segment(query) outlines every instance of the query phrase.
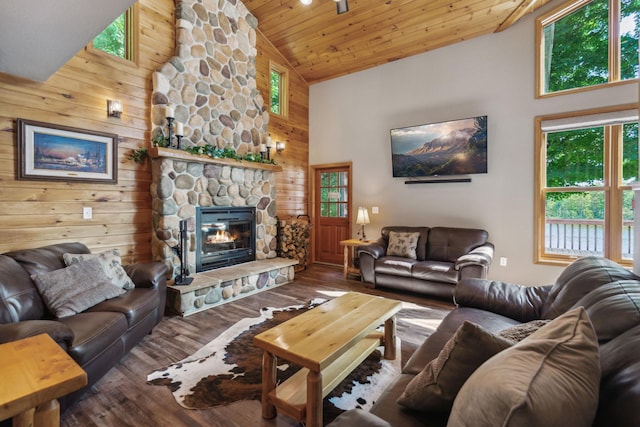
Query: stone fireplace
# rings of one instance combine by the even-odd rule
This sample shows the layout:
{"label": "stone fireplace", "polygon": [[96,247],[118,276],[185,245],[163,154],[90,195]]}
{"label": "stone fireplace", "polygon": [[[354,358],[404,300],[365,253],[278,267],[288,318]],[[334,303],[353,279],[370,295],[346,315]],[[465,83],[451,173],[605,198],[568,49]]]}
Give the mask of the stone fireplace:
{"label": "stone fireplace", "polygon": [[155,148],[150,151],[152,159],[152,183],[151,187],[153,224],[152,247],[154,258],[166,264],[173,273],[172,277],[178,273],[179,259],[174,249],[179,243],[179,220],[187,220],[188,228],[189,250],[187,254],[189,271],[193,273],[198,270],[197,249],[198,236],[201,231],[197,224],[197,212],[202,209],[219,208],[227,212],[232,212],[239,208],[246,208],[253,213],[255,232],[255,241],[253,245],[254,259],[259,260],[275,258],[277,254],[277,229],[275,191],[275,173],[281,170],[280,166],[223,159],[214,159],[201,155],[192,155],[180,150]]}
{"label": "stone fireplace", "polygon": [[[181,220],[187,220],[188,242],[187,261],[190,274],[211,267],[218,267],[219,260],[208,260],[209,249],[221,249],[223,261],[234,265],[199,272],[191,284],[184,286],[170,286],[167,295],[168,304],[184,316],[230,300],[293,280],[295,261],[277,258],[277,232],[275,174],[283,169],[278,165],[196,155],[177,149],[177,139],[168,137],[178,129],[183,129],[182,148],[207,145],[220,149],[232,148],[239,157],[249,153],[257,154],[268,135],[269,114],[256,82],[256,37],[257,21],[240,0],[177,0],[175,9],[176,19],[176,54],[153,74],[151,108],[151,136],[154,141],[168,138],[169,147],[153,147],[148,151],[152,161],[152,230],[151,241],[153,258],[168,265],[170,277],[175,277],[179,270],[180,261],[174,248],[178,246]],[[210,208],[220,208],[229,212],[242,207],[254,212],[255,243],[218,242],[215,222],[209,221],[203,236],[203,223],[197,223],[197,213]],[[248,246],[242,252],[252,252],[255,260],[237,264],[235,245]],[[175,130],[169,133],[167,112],[173,112]],[[200,251],[203,244],[198,239],[205,239],[205,256]]]}
{"label": "stone fireplace", "polygon": [[[168,105],[174,113],[174,128],[180,122],[184,135],[181,142],[183,148],[207,144],[221,149],[232,148],[240,156],[250,153],[258,153],[260,144],[265,141],[268,134],[269,114],[256,84],[256,36],[257,20],[241,1],[195,0],[177,0],[176,5],[176,54],[154,74],[151,104],[152,137],[169,135],[166,113]],[[153,221],[152,250],[154,259],[163,262],[174,272],[178,261],[173,247],[177,246],[179,220],[187,219],[189,232],[189,270],[194,273],[197,269],[196,250],[196,210],[202,207],[255,207],[255,260],[276,258],[276,243],[275,172],[282,171],[281,167],[274,165],[213,158],[201,155],[191,155],[182,150],[175,150],[176,141],[173,137],[169,148],[153,147],[150,151],[152,162],[152,207]]]}

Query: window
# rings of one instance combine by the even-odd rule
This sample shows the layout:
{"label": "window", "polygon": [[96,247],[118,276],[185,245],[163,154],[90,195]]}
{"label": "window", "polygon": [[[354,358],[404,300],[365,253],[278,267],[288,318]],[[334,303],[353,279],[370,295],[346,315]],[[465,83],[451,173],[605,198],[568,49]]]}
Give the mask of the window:
{"label": "window", "polygon": [[537,19],[537,55],[539,63],[537,70],[537,94],[541,95],[634,79],[638,76],[638,37],[640,30],[640,0],[575,0]]}
{"label": "window", "polygon": [[344,218],[348,217],[348,172],[322,172],[320,175],[320,213],[321,217],[339,218]]}
{"label": "window", "polygon": [[630,266],[633,256],[633,192],[630,184],[638,179],[638,110],[632,105],[560,116],[536,118],[536,170],[540,172],[536,179],[536,198],[535,202],[536,222],[536,262],[568,263],[577,257],[588,255],[604,256]]}
{"label": "window", "polygon": [[109,54],[129,61],[136,62],[136,54],[135,41],[136,27],[135,22],[136,14],[134,5],[121,15],[98,35],[92,42],[93,48]]}
{"label": "window", "polygon": [[282,116],[287,116],[287,103],[288,71],[286,68],[275,63],[270,63],[270,112]]}

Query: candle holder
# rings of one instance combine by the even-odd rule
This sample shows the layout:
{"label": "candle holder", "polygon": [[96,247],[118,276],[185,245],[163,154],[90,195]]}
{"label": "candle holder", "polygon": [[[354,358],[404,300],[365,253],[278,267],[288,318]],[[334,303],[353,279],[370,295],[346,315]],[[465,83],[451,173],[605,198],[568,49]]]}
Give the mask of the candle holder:
{"label": "candle holder", "polygon": [[173,143],[172,142],[172,129],[173,121],[175,120],[174,117],[166,117],[168,125],[168,148],[172,148]]}
{"label": "candle holder", "polygon": [[181,148],[181,141],[183,137],[183,135],[176,135],[177,145],[177,149],[180,150]]}

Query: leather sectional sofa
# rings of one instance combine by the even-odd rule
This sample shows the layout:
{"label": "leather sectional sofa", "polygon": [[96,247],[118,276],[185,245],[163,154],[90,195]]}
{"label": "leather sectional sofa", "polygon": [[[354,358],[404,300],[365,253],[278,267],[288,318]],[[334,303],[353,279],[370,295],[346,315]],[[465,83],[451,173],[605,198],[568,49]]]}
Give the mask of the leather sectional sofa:
{"label": "leather sectional sofa", "polygon": [[[90,254],[89,250],[83,243],[63,243],[44,247],[15,251],[0,255],[0,344],[43,333],[49,334],[87,373],[89,383],[86,387],[60,399],[61,410],[69,406],[96,382],[160,322],[164,313],[166,294],[166,266],[160,263],[144,263],[121,266],[136,287],[114,298],[99,303],[77,314],[57,318],[49,311],[31,275],[53,275],[53,272],[67,267],[63,258],[63,254]],[[77,286],[87,286],[87,283],[77,283]]]}
{"label": "leather sectional sofa", "polygon": [[[381,237],[374,243],[357,247],[361,276],[366,285],[373,288],[378,287],[390,288],[450,299],[459,280],[466,278],[486,278],[493,256],[494,247],[488,240],[488,233],[484,230],[464,228],[388,226],[381,229]],[[398,256],[389,251],[391,233],[398,235],[414,234],[418,237],[410,256]]]}
{"label": "leather sectional sofa", "polygon": [[[405,364],[402,374],[387,388],[369,412],[358,410],[347,411],[333,421],[331,427],[354,426],[392,426],[405,427],[422,426],[549,425],[633,426],[640,426],[640,277],[611,261],[603,258],[585,257],[577,260],[564,270],[553,285],[532,287],[480,279],[464,279],[457,285],[455,292],[456,309],[452,310]],[[499,351],[469,373],[448,411],[408,409],[397,402],[413,379],[434,367],[431,361],[439,357],[466,321],[479,325],[486,330],[496,334],[509,328],[526,326],[540,319],[547,323],[531,335],[511,347]],[[560,354],[560,349],[571,340],[555,342],[545,354],[549,330],[576,311],[582,311],[590,326],[586,333],[571,329],[575,346],[569,354]],[[524,392],[539,386],[537,395],[528,394],[505,416],[510,417],[527,414],[525,421],[484,422],[486,416],[492,416],[499,412],[507,399],[517,394],[511,385],[529,369],[533,376]],[[591,381],[593,396],[590,402],[578,392],[575,384],[565,393],[554,392],[554,387],[561,386],[565,380],[584,385]],[[527,358],[506,359],[517,352],[529,351]],[[592,366],[583,371],[574,358],[581,358]],[[541,354],[539,365],[531,361],[532,352]],[[481,347],[475,345],[465,356],[476,355]],[[556,356],[558,365],[552,366],[546,362]],[[507,360],[513,360],[518,364],[507,366]],[[441,369],[439,382],[444,374]]]}

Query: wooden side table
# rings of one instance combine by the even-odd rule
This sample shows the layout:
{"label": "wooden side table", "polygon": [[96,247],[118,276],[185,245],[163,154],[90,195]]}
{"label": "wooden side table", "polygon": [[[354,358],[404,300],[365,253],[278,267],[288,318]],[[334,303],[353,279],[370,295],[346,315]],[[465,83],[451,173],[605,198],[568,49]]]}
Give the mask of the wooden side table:
{"label": "wooden side table", "polygon": [[0,421],[13,417],[13,427],[40,426],[60,426],[60,408],[57,399],[87,385],[87,374],[47,333],[0,345],[0,373],[4,386],[0,388]]}
{"label": "wooden side table", "polygon": [[354,267],[353,263],[355,247],[368,244],[374,242],[370,240],[349,239],[347,240],[343,240],[338,243],[344,247],[343,272],[344,279],[347,279],[349,275],[360,276],[359,268]]}

